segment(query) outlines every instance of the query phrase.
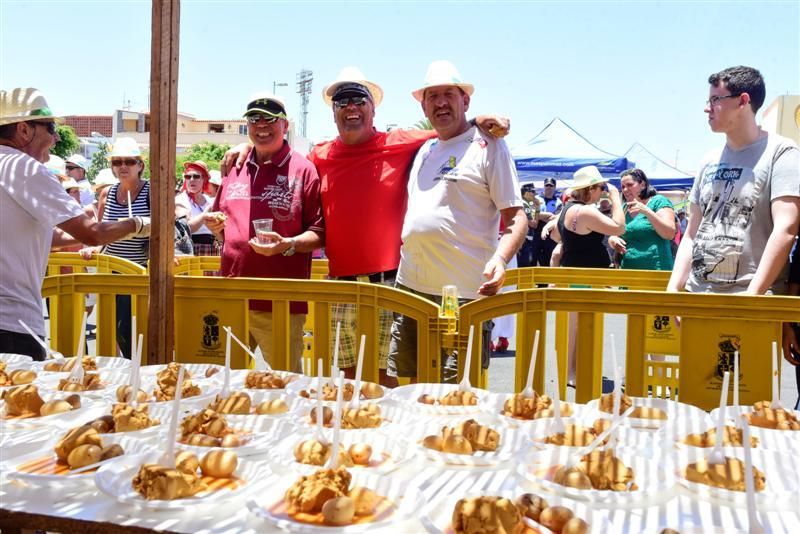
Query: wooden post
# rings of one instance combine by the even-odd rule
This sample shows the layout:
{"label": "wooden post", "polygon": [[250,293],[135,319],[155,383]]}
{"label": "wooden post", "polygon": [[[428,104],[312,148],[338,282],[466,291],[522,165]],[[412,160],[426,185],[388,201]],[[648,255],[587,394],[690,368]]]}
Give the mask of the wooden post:
{"label": "wooden post", "polygon": [[180,0],[152,0],[152,11],[150,118],[151,229],[150,243],[149,286],[149,305],[146,361],[150,364],[171,362],[174,343],[174,281],[173,277],[174,233],[174,180],[176,152],[177,99],[179,41],[179,22]]}

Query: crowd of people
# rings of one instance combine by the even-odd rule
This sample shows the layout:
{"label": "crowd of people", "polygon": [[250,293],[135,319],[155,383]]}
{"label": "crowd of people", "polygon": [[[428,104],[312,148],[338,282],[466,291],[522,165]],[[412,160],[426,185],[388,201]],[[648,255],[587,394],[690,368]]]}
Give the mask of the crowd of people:
{"label": "crowd of people", "polygon": [[[221,277],[310,278],[312,253],[324,247],[331,279],[391,285],[439,303],[442,285],[456,284],[462,302],[496,294],[503,285],[508,262],[516,257],[519,267],[550,266],[671,270],[668,291],[767,294],[779,280],[796,239],[800,217],[800,153],[794,142],[759,128],[755,117],[765,98],[765,83],[757,69],[732,67],[710,76],[705,110],[711,130],[725,135],[725,145],[705,158],[690,194],[687,212],[676,212],[671,202],[656,191],[639,168],[621,174],[621,193],[592,165],[579,170],[562,195],[554,178],[545,178],[541,196],[530,183],[520,187],[513,159],[503,139],[510,127],[507,118],[488,115],[467,119],[474,88],[449,61],[431,62],[421,85],[412,93],[433,129],[377,131],[373,121],[384,96],[382,88],[355,67],[346,67],[323,91],[323,101],[331,108],[338,138],[315,146],[307,158],[293,150],[286,140],[288,125],[286,104],[274,94],[258,93],[242,104],[251,142],[229,150],[217,174],[203,161],[187,162],[176,198],[176,254],[221,255]],[[0,351],[44,356],[18,323],[20,318],[43,335],[40,286],[49,249],[78,246],[85,257],[100,251],[145,265],[148,260],[150,192],[141,151],[132,138],[117,138],[108,157],[113,176],[99,175],[92,186],[86,179],[88,162],[79,156],[67,158],[60,182],[43,166],[56,139],[55,118],[39,90],[23,88],[2,92],[0,118],[0,217],[4,249],[0,286]],[[417,374],[416,325],[404,315],[381,311],[378,355],[381,382],[389,387]],[[340,367],[353,376],[357,350],[357,312],[351,304],[333,306],[331,328],[341,325]],[[250,334],[269,360],[272,328],[271,302],[250,300]],[[292,366],[299,370],[306,304],[299,301],[290,305]],[[130,357],[130,296],[117,297],[118,342],[121,354]],[[799,365],[797,329],[787,324],[784,330],[784,357]],[[491,321],[484,325],[483,365],[488,366]],[[442,370],[442,379],[454,379],[455,359],[450,353]],[[253,221],[271,219],[271,230],[256,235]],[[796,260],[790,291],[800,293]]]}

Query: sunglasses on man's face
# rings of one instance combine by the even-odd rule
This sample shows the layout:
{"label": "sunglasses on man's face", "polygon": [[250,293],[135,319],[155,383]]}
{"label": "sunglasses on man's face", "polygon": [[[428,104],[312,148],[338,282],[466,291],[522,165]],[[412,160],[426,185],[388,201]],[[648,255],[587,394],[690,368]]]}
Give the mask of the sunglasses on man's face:
{"label": "sunglasses on man's face", "polygon": [[334,105],[339,109],[343,109],[347,107],[351,103],[355,105],[360,107],[365,105],[368,101],[368,97],[352,97],[350,98],[343,98],[333,101]]}
{"label": "sunglasses on man's face", "polygon": [[30,121],[31,124],[43,126],[46,128],[48,134],[55,135],[56,131],[56,126],[55,122],[49,121]]}
{"label": "sunglasses on man's face", "polygon": [[278,117],[268,115],[264,114],[255,113],[247,116],[247,120],[250,124],[254,125],[263,120],[267,124],[271,124],[275,123],[278,119]]}
{"label": "sunglasses on man's face", "polygon": [[125,159],[113,159],[111,162],[112,166],[116,166],[115,167],[124,165],[127,166],[134,166],[138,164],[139,160],[132,158]]}

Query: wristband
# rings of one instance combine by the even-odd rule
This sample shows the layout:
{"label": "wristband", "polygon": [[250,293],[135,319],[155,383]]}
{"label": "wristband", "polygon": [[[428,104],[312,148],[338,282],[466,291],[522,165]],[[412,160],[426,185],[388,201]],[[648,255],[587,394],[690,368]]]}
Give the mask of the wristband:
{"label": "wristband", "polygon": [[506,268],[508,263],[501,255],[496,253],[493,257],[500,261],[504,269]]}

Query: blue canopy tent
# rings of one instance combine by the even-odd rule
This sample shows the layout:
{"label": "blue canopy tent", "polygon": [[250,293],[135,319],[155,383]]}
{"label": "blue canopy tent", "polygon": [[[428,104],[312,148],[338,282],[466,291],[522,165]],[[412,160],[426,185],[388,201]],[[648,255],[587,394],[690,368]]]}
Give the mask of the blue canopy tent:
{"label": "blue canopy tent", "polygon": [[[652,185],[660,191],[690,190],[694,180],[693,176],[678,169],[668,164],[653,154],[637,141],[626,151],[625,156],[631,161],[635,162],[635,167],[641,169],[647,176]],[[618,180],[612,181],[618,186]]]}
{"label": "blue canopy tent", "polygon": [[623,170],[634,167],[628,158],[615,155],[601,150],[560,119],[555,117],[545,128],[525,145],[512,150],[512,154],[521,183],[533,182],[539,187],[545,177],[553,177],[564,183],[559,183],[559,188],[568,185],[566,181],[571,180],[574,172],[583,167],[594,164],[604,176],[617,177]]}

